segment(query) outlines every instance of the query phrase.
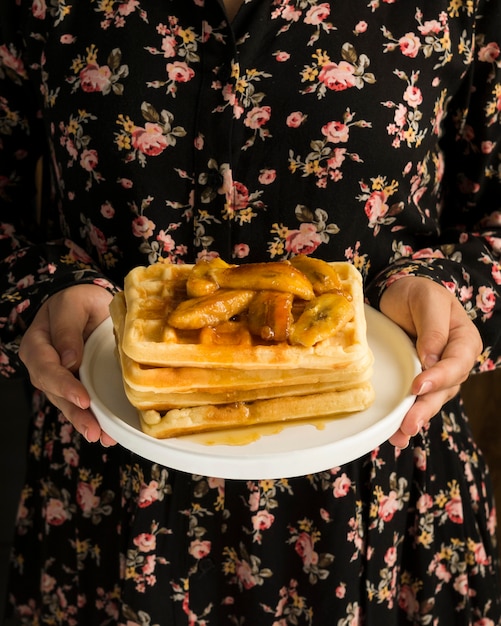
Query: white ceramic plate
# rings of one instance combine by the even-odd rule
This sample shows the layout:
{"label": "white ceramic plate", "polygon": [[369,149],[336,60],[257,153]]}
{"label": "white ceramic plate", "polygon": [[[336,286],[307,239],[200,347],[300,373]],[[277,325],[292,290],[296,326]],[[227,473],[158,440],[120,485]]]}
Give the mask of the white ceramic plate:
{"label": "white ceramic plate", "polygon": [[379,312],[367,306],[366,313],[369,343],[375,357],[373,381],[376,393],[375,403],[368,409],[345,417],[324,421],[320,427],[305,423],[289,425],[278,433],[265,434],[255,441],[241,445],[222,443],[207,445],[196,436],[158,440],[141,432],[136,411],[128,401],[123,390],[120,368],[116,359],[112,325],[110,317],[95,330],[86,342],[80,376],[91,397],[91,407],[103,429],[121,445],[150,460],[171,468],[195,474],[234,479],[288,478],[322,471],[356,459],[369,452],[388,439],[397,429],[403,417],[415,399],[409,393],[411,382],[421,369],[412,342],[400,328]]}

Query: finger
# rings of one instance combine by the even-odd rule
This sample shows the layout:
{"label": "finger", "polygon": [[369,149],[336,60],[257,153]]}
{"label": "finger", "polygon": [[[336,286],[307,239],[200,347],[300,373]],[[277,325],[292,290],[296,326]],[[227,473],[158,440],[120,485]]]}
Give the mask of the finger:
{"label": "finger", "polygon": [[405,416],[400,426],[400,431],[405,435],[409,437],[415,436],[433,417],[439,413],[443,405],[456,396],[459,391],[459,385],[452,386],[438,392],[430,393],[417,397],[414,403]]}
{"label": "finger", "polygon": [[64,416],[81,435],[83,435],[88,442],[94,442],[101,441],[102,445],[106,447],[116,444],[116,441],[104,432],[90,409],[83,410],[61,397],[47,394],[49,401],[57,407]]}
{"label": "finger", "polygon": [[[439,296],[431,295],[429,298],[419,297],[412,302],[413,317],[415,325],[417,338],[416,341],[416,349],[420,362],[425,370],[436,365],[439,361],[449,341],[451,309],[449,298],[445,299],[441,297],[443,294]],[[439,315],[436,311],[440,311]]]}

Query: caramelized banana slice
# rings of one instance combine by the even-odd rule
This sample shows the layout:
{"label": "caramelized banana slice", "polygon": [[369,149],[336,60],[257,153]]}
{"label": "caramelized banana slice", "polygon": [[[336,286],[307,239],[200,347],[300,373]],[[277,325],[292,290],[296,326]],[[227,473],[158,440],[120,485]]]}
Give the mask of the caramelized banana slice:
{"label": "caramelized banana slice", "polygon": [[267,263],[253,263],[245,265],[235,266],[215,272],[216,279],[220,287],[225,288],[250,289],[257,291],[270,290],[291,293],[304,300],[311,300],[314,296],[313,288],[307,277],[300,271],[287,262],[269,262]]}
{"label": "caramelized banana slice", "polygon": [[229,319],[245,310],[254,296],[254,292],[250,290],[218,290],[216,293],[183,301],[172,311],[168,317],[168,323],[174,328],[186,330],[199,329],[208,326],[216,325]]}
{"label": "caramelized banana slice", "polygon": [[248,314],[248,324],[251,334],[260,337],[265,340],[270,340],[278,342],[285,342],[288,338],[292,322],[292,305],[294,296],[290,293],[273,291],[261,291],[256,293],[254,298],[249,305]]}
{"label": "caramelized banana slice", "polygon": [[190,298],[204,296],[215,292],[219,287],[216,277],[218,270],[226,269],[232,267],[219,257],[211,259],[201,259],[195,264],[189,274],[186,285],[187,294]]}
{"label": "caramelized banana slice", "polygon": [[303,312],[292,328],[290,338],[290,344],[298,344],[309,347],[334,335],[342,329],[349,320],[353,317],[354,311],[353,306],[349,300],[341,294],[335,293],[326,293],[316,297],[315,299],[307,303]]}
{"label": "caramelized banana slice", "polygon": [[330,264],[325,261],[304,255],[299,255],[290,259],[291,264],[305,274],[310,281],[312,285],[315,295],[320,295],[327,292],[334,292],[343,293],[342,285],[336,270]]}

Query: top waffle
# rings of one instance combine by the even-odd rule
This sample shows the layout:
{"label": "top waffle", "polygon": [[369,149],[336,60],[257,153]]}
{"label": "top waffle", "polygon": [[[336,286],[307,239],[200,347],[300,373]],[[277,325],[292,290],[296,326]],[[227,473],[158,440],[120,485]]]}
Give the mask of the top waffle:
{"label": "top waffle", "polygon": [[[367,358],[368,350],[361,275],[350,263],[336,262],[328,264],[329,271],[335,274],[336,285],[331,285],[330,275],[324,273],[327,264],[305,257],[297,257],[291,262],[231,266],[218,259],[191,265],[172,265],[160,263],[145,267],[135,267],[126,277],[124,288],[126,308],[122,348],[126,356],[139,363],[167,367],[206,367],[256,369],[347,368]],[[322,334],[322,324],[335,330],[330,335]],[[304,322],[301,314],[309,307],[310,313]],[[289,311],[289,319],[284,322],[283,307]]]}

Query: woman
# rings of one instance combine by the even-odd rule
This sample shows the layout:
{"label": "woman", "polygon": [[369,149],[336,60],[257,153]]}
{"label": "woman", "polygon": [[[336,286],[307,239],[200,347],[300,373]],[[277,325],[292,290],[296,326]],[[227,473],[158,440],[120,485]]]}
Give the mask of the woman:
{"label": "woman", "polygon": [[[28,473],[18,517],[10,599],[24,623],[281,625],[292,624],[500,624],[501,603],[495,545],[495,515],[487,467],[471,436],[457,390],[471,370],[492,369],[499,364],[499,301],[501,13],[495,1],[423,0],[416,9],[396,0],[342,3],[310,0],[248,0],[243,3],[194,0],[108,2],[8,0],[1,8],[2,128],[2,369],[13,376],[24,362],[34,386]],[[130,268],[164,258],[176,264],[219,255],[232,263],[285,259],[301,252],[329,260],[349,260],[363,273],[367,300],[414,337],[424,371],[412,383],[418,398],[391,439],[357,461],[303,478],[241,482],[186,474],[146,461],[118,445],[102,430],[89,409],[89,396],[76,377],[85,339],[108,314],[108,303]],[[33,171],[41,154],[47,173],[39,218],[33,213]]]}

